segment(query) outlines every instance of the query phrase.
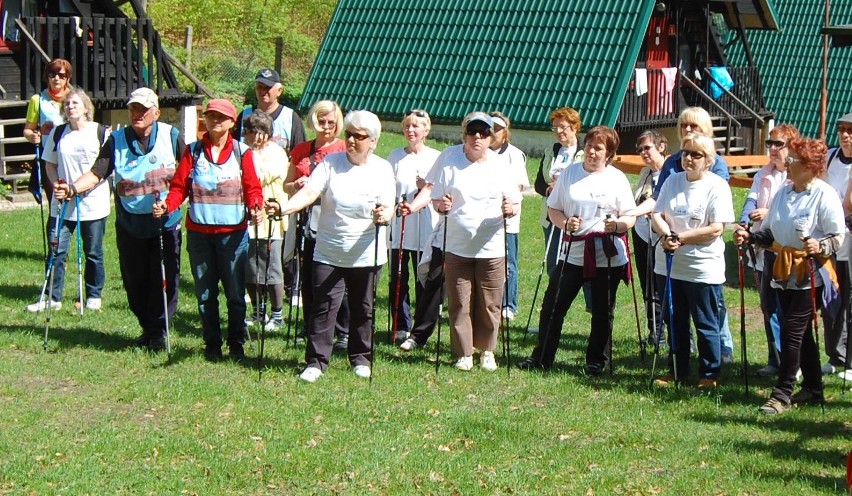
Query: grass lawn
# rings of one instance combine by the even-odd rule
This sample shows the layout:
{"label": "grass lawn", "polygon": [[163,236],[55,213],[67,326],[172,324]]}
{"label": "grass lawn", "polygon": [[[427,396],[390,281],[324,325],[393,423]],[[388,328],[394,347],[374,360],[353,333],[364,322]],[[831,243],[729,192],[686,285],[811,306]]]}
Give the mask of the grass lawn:
{"label": "grass lawn", "polygon": [[[630,287],[620,287],[615,314],[614,374],[590,379],[581,372],[590,317],[578,303],[569,312],[555,370],[549,373],[506,371],[504,358],[497,373],[456,371],[449,365],[447,325],[443,327],[442,368],[435,375],[433,343],[407,355],[385,344],[387,284],[380,286],[376,372],[372,385],[352,375],[344,356],[336,355],[327,374],[311,386],[296,379],[304,356],[277,332],[266,340],[267,368],[259,381],[255,361],[209,364],[202,359],[200,329],[185,250],[179,309],[173,331],[174,360],[133,349],[132,342],[139,332],[121,287],[112,221],[106,235],[107,282],[102,313],[87,312],[81,320],[72,309],[77,274],[71,254],[64,309],[53,313],[48,351],[41,350],[45,316],[25,313],[24,306],[34,300],[44,279],[38,209],[0,213],[0,312],[0,494],[732,494],[843,494],[845,453],[849,451],[852,393],[843,394],[839,378],[827,377],[828,406],[797,408],[777,418],[763,418],[756,410],[768,395],[772,381],[752,377],[750,394],[745,395],[740,363],[725,367],[718,391],[701,393],[696,388],[656,389],[649,387],[651,358],[640,360]],[[512,326],[512,362],[529,355],[534,338],[522,338],[545,243],[536,221],[542,200],[530,196],[525,200],[521,239],[520,310]],[[759,307],[749,274],[746,315],[752,371],[764,364],[766,349]],[[734,250],[729,242],[727,299],[731,328],[739,348],[740,313]],[[384,135],[378,154],[404,143],[399,136]],[[538,163],[529,162],[530,178]]]}

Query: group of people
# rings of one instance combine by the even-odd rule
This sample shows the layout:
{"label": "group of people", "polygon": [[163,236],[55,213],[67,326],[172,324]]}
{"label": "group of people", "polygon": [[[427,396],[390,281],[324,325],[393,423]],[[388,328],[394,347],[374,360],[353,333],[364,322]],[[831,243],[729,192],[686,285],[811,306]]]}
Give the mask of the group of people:
{"label": "group of people", "polygon": [[[157,352],[168,347],[168,325],[176,309],[180,261],[182,204],[186,201],[187,245],[208,360],[223,359],[218,297],[221,283],[228,309],[226,340],[231,358],[243,359],[248,324],[272,331],[284,324],[284,297],[303,304],[306,366],[299,378],[312,383],[325,373],[334,349],[346,350],[355,375],[367,378],[372,374],[377,286],[382,265],[389,264],[391,332],[404,352],[424,346],[439,322],[443,298],[448,300],[451,350],[457,370],[472,370],[476,354],[483,370],[496,370],[495,352],[502,319],[511,320],[517,310],[517,260],[522,192],[529,187],[524,153],[510,143],[511,119],[498,111],[469,113],[461,124],[461,143],[439,152],[425,144],[432,126],[428,112],[419,108],[406,112],[401,125],[408,145],[392,151],[386,160],[374,154],[382,130],[379,118],[367,110],[343,112],[337,103],[325,99],[312,105],[306,120],[317,137],[307,142],[299,115],[277,102],[282,88],[277,71],[261,69],[254,80],[258,106],[239,112],[228,100],[212,99],[203,112],[206,131],[201,140],[186,146],[175,127],[159,122],[159,97],[149,88],[136,89],[127,99],[129,125],[108,135],[93,120],[92,100],[71,85],[71,65],[57,58],[45,68],[46,91],[32,98],[24,136],[39,147],[44,163],[44,188],[54,196],[46,232],[57,241],[47,263],[54,265],[50,290],[27,310],[61,309],[65,254],[76,229],[86,254],[85,308],[99,310],[104,279],[102,244],[112,184],[121,274],[129,304],[143,331],[136,344]],[[535,181],[535,190],[545,198],[543,222],[548,280],[538,319],[538,341],[530,357],[517,364],[522,369],[550,369],[554,364],[565,315],[581,289],[591,318],[584,372],[596,377],[612,366],[612,331],[618,287],[634,277],[627,231],[631,231],[636,267],[645,301],[649,345],[668,348],[668,372],[654,380],[660,386],[688,380],[692,350],[698,349],[698,388],[717,388],[721,368],[734,353],[722,288],[725,281],[724,227],[735,222],[727,164],[716,152],[710,115],[696,106],[683,111],[678,122],[680,150],[666,157],[668,140],[656,131],[643,132],[635,146],[645,165],[635,186],[611,163],[622,143],[616,130],[596,125],[580,140],[581,120],[578,111],[565,106],[550,113],[555,144],[547,149]],[[829,151],[823,142],[801,137],[793,125],[776,125],[766,142],[770,162],[757,173],[734,235],[739,254],[757,271],[767,339],[768,364],[757,373],[779,378],[763,413],[781,413],[792,404],[823,401],[821,373],[847,372],[846,327],[850,310],[850,273],[843,208],[852,209],[852,188],[847,188],[852,160],[852,116],[837,120],[841,147]],[[822,366],[811,328],[822,305],[829,362]],[[791,393],[799,369],[805,378],[800,392]],[[246,293],[254,310],[247,320]]]}

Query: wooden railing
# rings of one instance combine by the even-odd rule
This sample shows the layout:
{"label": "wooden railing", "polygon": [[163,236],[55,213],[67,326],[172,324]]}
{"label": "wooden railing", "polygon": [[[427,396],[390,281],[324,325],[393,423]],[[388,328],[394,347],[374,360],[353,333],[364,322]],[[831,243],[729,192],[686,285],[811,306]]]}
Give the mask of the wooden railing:
{"label": "wooden railing", "polygon": [[25,36],[23,76],[25,99],[43,87],[42,78],[44,63],[38,51],[42,51],[50,58],[62,58],[71,62],[74,72],[74,84],[84,89],[92,98],[124,100],[132,90],[141,86],[151,87],[160,95],[178,92],[178,83],[164,52],[159,36],[149,19],[108,18],[38,17],[21,18],[21,22],[30,36]]}

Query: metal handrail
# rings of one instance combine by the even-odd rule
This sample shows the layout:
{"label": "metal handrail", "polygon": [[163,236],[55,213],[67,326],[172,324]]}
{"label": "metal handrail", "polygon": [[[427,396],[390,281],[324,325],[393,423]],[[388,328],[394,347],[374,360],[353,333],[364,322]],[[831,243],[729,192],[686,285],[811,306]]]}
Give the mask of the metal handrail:
{"label": "metal handrail", "polygon": [[738,104],[743,108],[754,118],[762,125],[764,125],[764,119],[741,100],[726,88],[722,85],[715,79],[710,71],[705,67],[703,70],[706,75],[710,78],[712,82],[716,84],[726,95],[730,96],[732,100]]}
{"label": "metal handrail", "polygon": [[732,122],[741,127],[742,124],[709,96],[697,85],[682,73],[681,74],[681,80],[686,82],[703,98],[712,105],[723,114]]}

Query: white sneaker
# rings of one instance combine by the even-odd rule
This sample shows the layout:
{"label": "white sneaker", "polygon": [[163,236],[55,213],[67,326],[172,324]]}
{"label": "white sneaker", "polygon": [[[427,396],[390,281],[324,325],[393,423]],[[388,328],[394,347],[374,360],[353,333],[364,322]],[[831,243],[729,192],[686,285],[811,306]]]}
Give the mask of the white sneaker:
{"label": "white sneaker", "polygon": [[852,381],[852,369],[847,369],[837,374],[838,376],[841,380]]}
{"label": "white sneaker", "polygon": [[802,372],[801,369],[798,369],[796,375],[796,380],[797,382],[801,382],[803,378]]}
{"label": "white sneaker", "polygon": [[279,330],[283,325],[283,320],[279,320],[272,318],[266,324],[264,328],[265,332],[273,332]]}
{"label": "white sneaker", "polygon": [[506,318],[509,321],[513,321],[515,316],[514,312],[510,309],[508,308],[503,308],[502,311],[502,317]]}
{"label": "white sneaker", "polygon": [[313,383],[317,381],[324,373],[318,368],[314,367],[308,367],[300,374],[299,378],[304,381],[309,383]]}
{"label": "white sneaker", "polygon": [[353,369],[354,374],[359,377],[364,378],[370,378],[371,374],[371,370],[369,366],[365,365],[356,365]]}
{"label": "white sneaker", "polygon": [[473,366],[473,356],[463,356],[458,359],[454,366],[459,370],[464,371],[468,371],[472,370]]}
{"label": "white sneaker", "polygon": [[821,367],[821,373],[825,375],[829,374],[833,374],[837,372],[836,368],[831,364],[831,363],[827,362]]}
{"label": "white sneaker", "polygon": [[408,338],[401,344],[399,348],[403,351],[407,352],[415,349],[419,347],[419,345],[416,340],[412,338]]}
{"label": "white sneaker", "polygon": [[102,304],[102,298],[93,298],[91,297],[86,299],[86,309],[89,310],[97,311],[101,310]]}
{"label": "white sneaker", "polygon": [[[35,313],[44,311],[47,307],[47,301],[44,299],[28,305],[25,309],[29,312]],[[60,310],[62,306],[62,303],[58,301],[54,301],[50,300],[50,306],[51,310]]]}
{"label": "white sneaker", "polygon": [[777,375],[779,371],[778,367],[770,365],[766,365],[756,371],[756,375],[760,377],[773,377]]}
{"label": "white sneaker", "polygon": [[483,351],[480,358],[480,365],[483,370],[490,371],[495,371],[497,368],[495,357],[492,351]]}

